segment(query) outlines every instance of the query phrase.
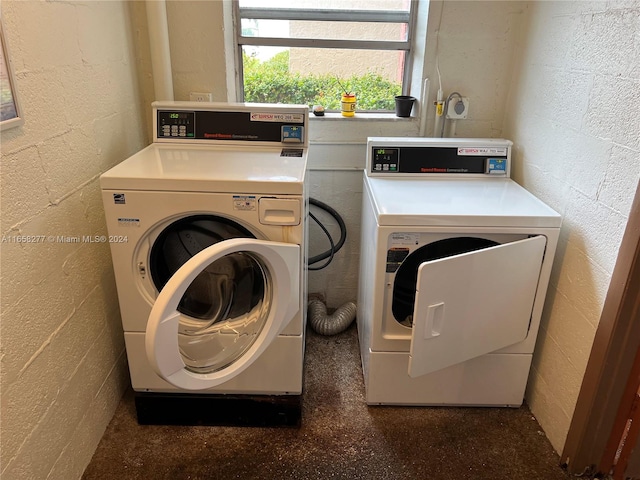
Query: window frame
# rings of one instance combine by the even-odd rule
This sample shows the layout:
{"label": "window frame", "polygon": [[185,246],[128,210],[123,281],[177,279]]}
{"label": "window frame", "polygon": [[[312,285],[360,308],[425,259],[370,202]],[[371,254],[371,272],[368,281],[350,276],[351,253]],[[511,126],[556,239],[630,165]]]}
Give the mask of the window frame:
{"label": "window frame", "polygon": [[[413,65],[414,34],[419,7],[418,0],[410,0],[408,12],[389,10],[352,10],[291,8],[281,9],[249,7],[239,7],[239,0],[232,0],[233,32],[236,68],[236,96],[238,101],[244,102],[243,46],[263,46],[342,49],[404,51],[404,67],[402,81],[402,95],[409,95]],[[250,37],[242,35],[242,19],[306,21],[385,23],[407,23],[407,35],[405,40],[397,41],[293,38],[285,37]],[[392,110],[374,110],[380,113],[390,112]],[[349,12],[348,18],[344,12]]]}

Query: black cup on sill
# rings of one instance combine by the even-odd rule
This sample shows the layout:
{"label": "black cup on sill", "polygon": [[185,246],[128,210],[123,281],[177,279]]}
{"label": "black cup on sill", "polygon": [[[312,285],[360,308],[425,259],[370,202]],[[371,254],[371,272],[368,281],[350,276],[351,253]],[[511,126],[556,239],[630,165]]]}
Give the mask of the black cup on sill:
{"label": "black cup on sill", "polygon": [[411,96],[399,95],[401,96],[395,96],[395,109],[397,117],[410,117],[413,106],[416,98]]}

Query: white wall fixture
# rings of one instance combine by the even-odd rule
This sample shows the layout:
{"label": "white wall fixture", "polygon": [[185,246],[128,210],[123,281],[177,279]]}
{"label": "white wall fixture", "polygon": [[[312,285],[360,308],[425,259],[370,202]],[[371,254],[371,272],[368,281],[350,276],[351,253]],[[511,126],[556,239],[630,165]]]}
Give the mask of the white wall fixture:
{"label": "white wall fixture", "polygon": [[469,97],[454,97],[449,100],[446,114],[448,119],[466,119],[468,114],[469,106]]}
{"label": "white wall fixture", "polygon": [[212,93],[208,93],[190,92],[190,101],[201,102],[213,102]]}

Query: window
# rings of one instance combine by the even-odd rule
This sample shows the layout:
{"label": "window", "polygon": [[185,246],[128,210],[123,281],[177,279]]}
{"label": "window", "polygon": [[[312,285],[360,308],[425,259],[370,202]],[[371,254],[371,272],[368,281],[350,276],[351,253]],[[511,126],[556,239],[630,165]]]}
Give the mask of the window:
{"label": "window", "polygon": [[413,19],[417,0],[298,0],[294,2],[281,0],[234,0],[234,8],[239,75],[240,101],[266,103],[288,103],[322,105],[328,110],[339,110],[341,93],[354,93],[357,98],[358,111],[394,111],[394,96],[406,93],[409,82],[409,66]]}

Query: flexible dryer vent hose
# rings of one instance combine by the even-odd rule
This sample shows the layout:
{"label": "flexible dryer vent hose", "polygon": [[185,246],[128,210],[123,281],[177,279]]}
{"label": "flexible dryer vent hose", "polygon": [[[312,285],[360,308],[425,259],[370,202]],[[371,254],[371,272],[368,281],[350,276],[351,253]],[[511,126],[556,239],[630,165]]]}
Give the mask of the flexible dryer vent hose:
{"label": "flexible dryer vent hose", "polygon": [[337,334],[346,330],[353,321],[356,315],[356,305],[352,302],[348,302],[337,308],[333,314],[327,316],[327,309],[325,304],[321,301],[317,299],[313,299],[308,302],[309,321],[313,330],[319,334],[328,336]]}

